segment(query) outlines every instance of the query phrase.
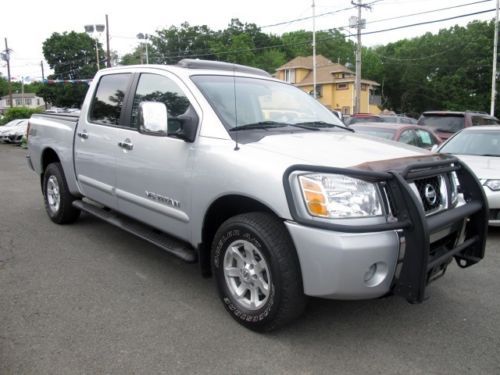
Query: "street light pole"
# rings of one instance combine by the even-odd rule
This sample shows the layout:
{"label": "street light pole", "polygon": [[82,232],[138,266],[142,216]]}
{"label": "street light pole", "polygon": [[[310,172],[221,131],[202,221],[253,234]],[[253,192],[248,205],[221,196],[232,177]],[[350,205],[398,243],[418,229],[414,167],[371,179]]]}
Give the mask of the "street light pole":
{"label": "street light pole", "polygon": [[499,11],[499,5],[500,1],[498,0],[496,2],[496,13],[494,33],[494,44],[493,53],[492,82],[491,93],[490,116],[494,116],[495,109],[496,93],[496,86],[497,64],[497,55],[498,33]]}
{"label": "street light pole", "polygon": [[[99,50],[98,41],[100,33],[102,33],[105,29],[105,25],[99,24],[95,25],[86,25],[84,26],[86,33],[87,33],[92,36],[95,40],[96,58],[96,64],[97,70],[100,70],[99,55]],[[94,33],[98,33],[95,35],[94,37]]]}
{"label": "street light pole", "polygon": [[[138,33],[137,36],[138,39],[141,40],[140,44],[141,43],[142,45],[144,43],[145,45],[146,64],[149,64],[148,44],[149,35],[148,34]],[[142,57],[141,59],[141,64],[142,62]],[[144,39],[144,42],[142,42],[143,41]]]}

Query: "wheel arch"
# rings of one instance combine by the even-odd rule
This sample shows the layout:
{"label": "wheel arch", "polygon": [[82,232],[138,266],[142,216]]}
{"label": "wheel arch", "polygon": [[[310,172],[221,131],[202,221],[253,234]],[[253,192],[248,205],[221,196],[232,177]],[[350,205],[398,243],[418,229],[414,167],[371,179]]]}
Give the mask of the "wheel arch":
{"label": "wheel arch", "polygon": [[204,216],[202,228],[202,242],[198,247],[199,259],[202,275],[206,277],[211,276],[210,256],[211,254],[211,244],[217,230],[223,222],[232,217],[240,214],[252,212],[267,212],[279,218],[279,216],[267,205],[254,198],[241,195],[232,194],[217,198],[209,207]]}
{"label": "wheel arch", "polygon": [[40,181],[41,186],[43,192],[43,183],[45,171],[48,165],[52,163],[59,162],[60,162],[60,159],[58,155],[55,150],[49,147],[45,149],[44,149],[41,156],[40,163],[41,168]]}

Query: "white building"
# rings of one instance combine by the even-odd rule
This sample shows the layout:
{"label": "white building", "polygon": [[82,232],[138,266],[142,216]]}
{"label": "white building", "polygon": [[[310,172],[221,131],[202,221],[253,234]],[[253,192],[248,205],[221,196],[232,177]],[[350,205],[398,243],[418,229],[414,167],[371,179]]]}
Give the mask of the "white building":
{"label": "white building", "polygon": [[[17,107],[40,108],[44,108],[45,104],[43,98],[37,96],[33,93],[15,94],[13,92],[12,97],[13,103],[13,107]],[[6,110],[11,107],[10,99],[9,94],[0,98],[0,113],[2,113]]]}

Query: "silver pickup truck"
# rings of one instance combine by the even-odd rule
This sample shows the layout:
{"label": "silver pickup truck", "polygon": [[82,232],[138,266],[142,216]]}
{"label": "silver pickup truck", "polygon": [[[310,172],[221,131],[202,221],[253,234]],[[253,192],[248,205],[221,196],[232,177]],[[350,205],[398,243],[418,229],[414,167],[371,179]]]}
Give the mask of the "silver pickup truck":
{"label": "silver pickup truck", "polygon": [[402,296],[413,304],[424,301],[428,284],[445,273],[453,258],[462,269],[483,259],[487,232],[488,208],[481,185],[467,167],[456,158],[357,134],[343,125],[329,110],[301,90],[273,78],[261,70],[233,64],[186,59],[173,66],[144,65],[100,70],[91,84],[79,115],[42,114],[31,117],[28,134],[28,164],[39,176],[47,214],[57,224],[73,223],[83,210],[144,239],[189,262],[199,262],[203,276],[213,275],[223,304],[234,320],[255,331],[268,331],[296,319],[305,308],[307,295],[333,299],[372,299],[392,294]]}

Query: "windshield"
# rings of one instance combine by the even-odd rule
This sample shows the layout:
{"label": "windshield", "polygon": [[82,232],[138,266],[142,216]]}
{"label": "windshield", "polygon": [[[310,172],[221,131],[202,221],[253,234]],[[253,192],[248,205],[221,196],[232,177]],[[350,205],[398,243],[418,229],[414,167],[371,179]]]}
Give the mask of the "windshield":
{"label": "windshield", "polygon": [[424,115],[419,119],[418,124],[427,126],[433,130],[440,132],[445,132],[454,133],[464,128],[465,119],[463,115],[453,115],[447,114],[445,115]]}
{"label": "windshield", "polygon": [[[201,75],[191,77],[207,99],[227,129],[232,130],[246,125],[246,129],[283,128],[278,125],[294,125],[307,123],[311,127],[315,126],[320,127],[325,124],[331,124],[345,128],[341,121],[325,107],[313,98],[301,90],[288,84],[279,82],[262,79],[228,76]],[[303,125],[301,129],[307,129]]]}
{"label": "windshield", "polygon": [[355,125],[351,127],[358,133],[364,134],[390,140],[394,139],[395,131],[396,130],[388,129],[383,129],[375,128],[368,126],[357,126]]}
{"label": "windshield", "polygon": [[500,156],[500,131],[496,132],[492,131],[465,131],[458,134],[447,142],[439,151],[443,153],[477,155]]}

